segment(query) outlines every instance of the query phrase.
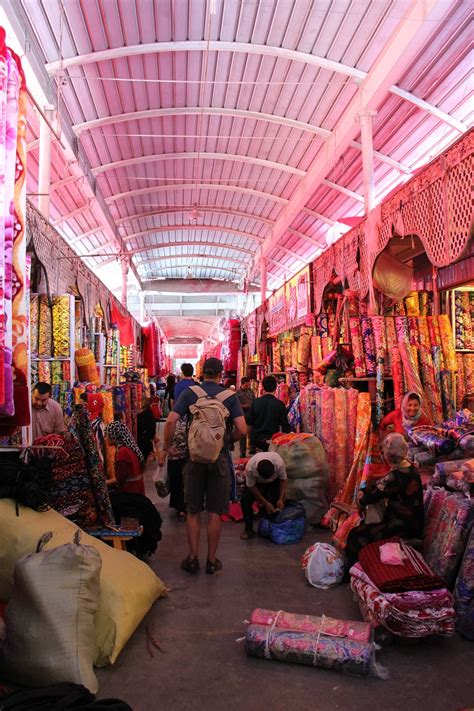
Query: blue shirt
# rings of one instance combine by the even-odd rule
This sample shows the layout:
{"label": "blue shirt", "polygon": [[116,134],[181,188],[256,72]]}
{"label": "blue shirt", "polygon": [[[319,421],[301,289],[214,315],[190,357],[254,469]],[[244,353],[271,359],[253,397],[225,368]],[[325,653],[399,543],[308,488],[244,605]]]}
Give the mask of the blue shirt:
{"label": "blue shirt", "polygon": [[186,378],[176,383],[174,390],[174,399],[177,400],[183,391],[192,386],[198,384],[191,378]]}
{"label": "blue shirt", "polygon": [[[189,407],[197,402],[198,396],[188,386],[176,400],[173,411],[181,416],[187,414]],[[230,417],[231,421],[243,415],[243,411],[239,399],[235,393],[223,403],[230,413]],[[212,397],[225,390],[221,385],[214,381],[209,380],[199,384],[199,385],[208,395]]]}

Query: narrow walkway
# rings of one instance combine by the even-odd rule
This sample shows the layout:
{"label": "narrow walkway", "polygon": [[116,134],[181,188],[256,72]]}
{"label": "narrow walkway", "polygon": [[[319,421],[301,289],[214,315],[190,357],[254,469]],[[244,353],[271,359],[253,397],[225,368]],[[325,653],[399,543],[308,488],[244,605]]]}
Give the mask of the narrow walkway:
{"label": "narrow walkway", "polygon": [[[457,711],[474,705],[472,678],[473,644],[457,636],[450,639],[436,639],[414,644],[395,644],[378,653],[378,660],[389,669],[390,678],[385,681],[352,677],[334,672],[246,657],[243,644],[235,641],[245,633],[244,619],[257,607],[359,620],[360,614],[347,584],[327,591],[319,591],[306,584],[299,562],[304,549],[318,538],[328,540],[325,532],[309,532],[299,545],[280,546],[258,539],[243,543],[239,538],[240,524],[225,523],[219,553],[224,565],[223,572],[211,578],[202,571],[197,577],[180,571],[179,564],[186,552],[185,524],[177,520],[165,501],[158,504],[163,520],[163,540],[150,564],[172,591],[166,599],[159,600],[130,641],[115,666],[98,671],[101,698],[115,696],[124,699],[137,711],[198,711],[205,708],[214,711],[373,711]],[[147,625],[165,652],[154,649],[152,658],[147,650]],[[204,543],[200,562],[206,561]],[[150,487],[149,495],[156,501]]]}

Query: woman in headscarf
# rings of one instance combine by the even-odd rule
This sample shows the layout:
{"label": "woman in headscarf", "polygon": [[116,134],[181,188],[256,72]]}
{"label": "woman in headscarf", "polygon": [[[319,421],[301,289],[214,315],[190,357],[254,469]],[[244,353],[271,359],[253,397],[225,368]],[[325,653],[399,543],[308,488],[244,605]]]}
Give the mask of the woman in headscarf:
{"label": "woman in headscarf", "polygon": [[137,415],[137,441],[139,448],[142,453],[145,462],[147,462],[149,456],[153,450],[156,433],[156,420],[152,410],[152,402],[151,398],[147,398],[144,402],[142,410]]}
{"label": "woman in headscarf", "polygon": [[409,539],[422,537],[424,520],[423,494],[421,478],[415,467],[407,460],[408,448],[403,435],[399,433],[392,433],[387,435],[382,444],[382,454],[390,469],[389,473],[383,478],[372,483],[359,492],[359,506],[361,510],[372,504],[382,505],[383,512],[379,523],[367,523],[363,522],[349,533],[345,552],[349,567],[357,561],[360,550],[370,543],[394,536]]}
{"label": "woman in headscarf", "polygon": [[422,413],[421,402],[420,396],[415,391],[409,391],[404,397],[402,401],[401,407],[391,412],[382,419],[379,427],[380,439],[383,439],[388,433],[398,433],[406,437],[408,429],[415,426],[424,426],[432,424]]}
{"label": "woman in headscarf", "polygon": [[144,494],[145,492],[142,468],[144,464],[144,458],[140,449],[134,439],[132,434],[125,424],[119,421],[115,421],[106,426],[105,434],[108,440],[116,446],[115,471],[115,480],[108,480],[107,484],[119,484],[115,490],[121,493],[135,493]]}

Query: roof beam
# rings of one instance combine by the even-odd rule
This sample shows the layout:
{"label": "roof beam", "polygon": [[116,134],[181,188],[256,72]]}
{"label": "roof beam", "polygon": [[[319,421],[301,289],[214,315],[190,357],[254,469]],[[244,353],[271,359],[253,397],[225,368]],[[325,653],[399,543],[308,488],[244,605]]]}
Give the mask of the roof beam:
{"label": "roof beam", "polygon": [[60,219],[55,220],[51,223],[53,227],[60,225],[86,212],[92,208],[92,200],[89,200],[85,205],[81,206],[70,212],[65,215],[62,215]]}
{"label": "roof beam", "polygon": [[230,257],[217,255],[198,253],[186,252],[184,253],[169,255],[161,255],[157,257],[152,257],[135,263],[137,268],[139,268],[144,265],[152,263],[156,261],[163,261],[168,260],[173,261],[177,259],[207,259],[205,258],[217,259],[235,264],[242,265],[242,267],[248,266],[248,260],[243,260]]}
{"label": "roof beam", "polygon": [[[247,255],[253,255],[256,250],[247,249],[229,244],[210,241],[190,240],[185,240],[185,241],[161,243],[147,247],[141,248],[127,252],[130,256],[144,252],[157,249],[171,248],[191,245],[213,247],[217,249],[227,249]],[[226,259],[221,255],[217,255],[221,258]]]}
{"label": "roof beam", "polygon": [[341,186],[327,179],[322,179],[321,183],[345,195],[354,199],[355,200],[364,204],[364,197],[361,195],[343,186]]}
{"label": "roof beam", "polygon": [[[319,240],[304,233],[292,228],[288,228],[288,231],[299,238],[305,240],[310,243],[322,249],[326,248],[327,244],[324,238],[320,239]],[[282,246],[278,245],[278,250]]]}
{"label": "roof beam", "polygon": [[278,244],[290,228],[295,217],[306,205],[308,200],[323,182],[337,160],[347,149],[360,131],[359,114],[364,110],[377,110],[392,85],[402,76],[433,31],[433,24],[431,20],[441,21],[451,10],[454,3],[443,0],[412,0],[397,27],[374,62],[372,67],[361,84],[357,93],[338,122],[332,135],[326,142],[309,169],[305,180],[301,182],[294,192],[290,202],[282,211],[269,238],[265,241],[256,256],[249,276],[257,272],[261,257],[266,257]]}
{"label": "roof beam", "polygon": [[[150,282],[154,280],[153,274],[157,272],[169,271],[174,268],[186,270],[190,267],[191,271],[195,272],[198,269],[206,269],[233,274],[239,279],[241,278],[245,270],[225,268],[223,267],[216,267],[208,263],[203,263],[195,265],[177,265],[174,267],[161,267],[152,270],[152,275],[146,275],[146,281]],[[199,281],[199,277],[194,277],[195,281],[197,278]]]}
{"label": "roof beam", "polygon": [[170,107],[172,108],[151,109],[107,116],[74,125],[73,129],[77,136],[86,131],[90,131],[98,128],[126,122],[163,117],[188,115],[204,115],[227,116],[231,118],[241,118],[277,124],[281,126],[304,131],[326,138],[332,133],[326,129],[304,122],[284,117],[236,108],[232,109],[215,107]]}
{"label": "roof beam", "polygon": [[[118,219],[115,223],[119,226],[131,221],[141,219],[167,214],[188,213],[191,211],[192,207],[175,206],[171,206],[161,209],[142,213],[138,213]],[[198,211],[204,213],[210,213],[226,215],[245,219],[249,219],[261,222],[269,226],[275,223],[271,220],[252,213],[243,212],[219,207],[210,207],[198,205]]]}
{"label": "roof beam", "polygon": [[339,223],[336,221],[306,207],[300,211],[307,215],[313,217],[322,221],[330,226],[338,225]]}
{"label": "roof beam", "polygon": [[[231,234],[261,243],[265,240],[265,239],[254,234],[231,228],[211,225],[192,225],[175,225],[158,227],[152,228],[129,235],[123,237],[124,242],[129,242],[139,237],[152,234],[182,231],[199,231],[206,230]],[[130,253],[134,253],[144,250],[140,249],[131,251]],[[143,249],[153,249],[153,246],[148,246]]]}
{"label": "roof beam", "polygon": [[79,182],[84,179],[78,177],[77,175],[70,175],[60,180],[55,182],[50,185],[50,192],[58,190],[64,186],[74,182]]}
{"label": "roof beam", "polygon": [[147,155],[113,162],[92,168],[92,173],[95,176],[108,171],[137,165],[174,160],[202,159],[207,160],[217,160],[237,162],[256,165],[261,167],[288,173],[301,177],[305,176],[306,172],[295,167],[281,163],[244,155],[220,153],[194,152],[181,152],[175,153]]}
{"label": "roof beam", "polygon": [[207,190],[228,192],[232,192],[260,199],[271,200],[283,205],[289,204],[289,200],[272,194],[244,187],[209,183],[202,183],[196,184],[191,182],[189,183],[173,184],[144,188],[116,194],[107,198],[105,203],[110,204],[120,199],[135,198],[136,196],[157,193],[166,192],[172,190],[188,190],[192,191],[201,190]]}
{"label": "roof beam", "polygon": [[81,241],[100,232],[105,233],[106,229],[100,225],[93,228],[86,232],[76,236],[68,242],[69,246],[72,246]]}
{"label": "roof beam", "polygon": [[[409,167],[398,161],[374,149],[373,153],[374,157],[378,159],[379,161],[388,165],[400,172],[404,174],[410,175],[412,171]],[[355,141],[351,141],[350,146],[362,152],[362,145],[360,142],[353,140]]]}
{"label": "roof beam", "polygon": [[[58,74],[74,66],[79,66],[126,57],[164,52],[209,51],[253,54],[263,56],[271,56],[281,59],[303,63],[307,65],[314,66],[345,75],[359,81],[364,81],[367,76],[366,72],[344,64],[306,53],[281,47],[246,43],[211,41],[201,40],[197,41],[161,42],[123,46],[62,59],[46,64],[46,70],[51,74]],[[387,90],[423,110],[431,113],[463,133],[468,129],[466,125],[450,116],[436,107],[394,85],[389,85]],[[411,14],[410,18],[412,25],[422,32],[423,14],[417,10],[417,15]],[[450,8],[452,3],[445,1],[444,6]],[[428,30],[433,31],[432,23]],[[404,19],[409,17],[405,14]]]}

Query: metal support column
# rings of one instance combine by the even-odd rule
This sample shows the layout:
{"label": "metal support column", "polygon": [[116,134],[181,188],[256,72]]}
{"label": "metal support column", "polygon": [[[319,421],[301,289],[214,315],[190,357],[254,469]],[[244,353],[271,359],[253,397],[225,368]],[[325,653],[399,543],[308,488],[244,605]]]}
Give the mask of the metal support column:
{"label": "metal support column", "polygon": [[51,132],[50,125],[54,117],[54,106],[47,104],[44,108],[44,113],[48,121],[46,121],[40,116],[39,120],[40,126],[39,149],[38,198],[38,206],[39,210],[47,221],[49,221],[50,215],[50,193],[51,171]]}
{"label": "metal support column", "polygon": [[260,269],[261,291],[261,302],[262,304],[266,301],[267,283],[267,261],[263,256],[260,260]]}
{"label": "metal support column", "polygon": [[366,217],[375,206],[374,169],[373,137],[372,136],[372,118],[376,115],[376,111],[363,111],[359,113],[359,118],[361,126],[361,138],[362,148],[363,170],[364,199],[365,211]]}
{"label": "metal support column", "polygon": [[121,301],[123,307],[127,308],[127,294],[128,274],[130,263],[129,257],[124,257],[121,262],[122,278]]}

